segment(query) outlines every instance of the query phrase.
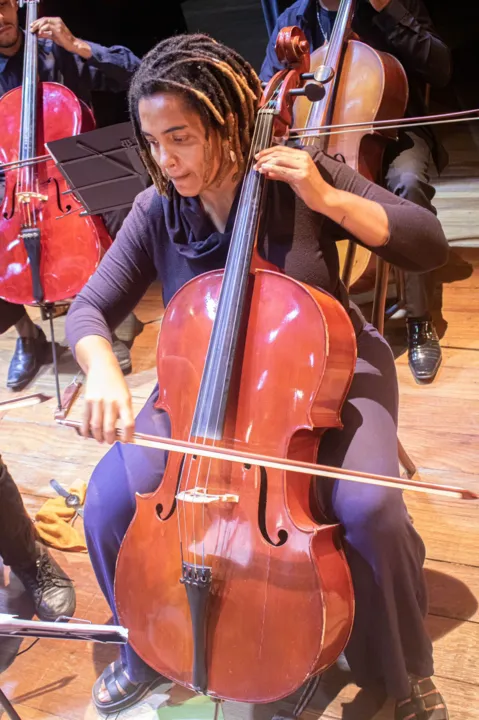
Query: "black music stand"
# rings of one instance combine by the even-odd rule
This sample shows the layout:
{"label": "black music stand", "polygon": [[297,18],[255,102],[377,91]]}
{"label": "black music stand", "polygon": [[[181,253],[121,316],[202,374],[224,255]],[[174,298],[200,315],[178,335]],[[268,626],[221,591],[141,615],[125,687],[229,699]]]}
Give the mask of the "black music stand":
{"label": "black music stand", "polygon": [[[63,640],[83,640],[93,642],[127,644],[128,634],[126,629],[121,626],[101,625],[94,625],[84,621],[75,621],[75,619],[61,618],[56,622],[47,622],[24,620],[8,613],[2,614],[0,607],[0,636],[8,636],[18,638],[51,638]],[[6,696],[0,688],[0,714],[3,709],[11,720],[22,720]]]}
{"label": "black music stand", "polygon": [[[141,160],[131,122],[125,122],[120,124],[95,130],[75,136],[47,143],[45,147],[70,187],[63,195],[73,194],[84,208],[79,215],[99,215],[113,211],[131,207],[136,196],[147,187],[150,182],[148,174]],[[53,323],[54,307],[42,305],[43,319],[47,319],[50,324],[52,352],[58,407],[58,411],[62,410],[59,381],[58,366]]]}
{"label": "black music stand", "polygon": [[98,215],[111,211],[131,207],[135,198],[149,183],[149,177],[141,159],[131,123],[126,122],[116,125],[99,129],[68,138],[47,143],[46,147],[69,186],[79,201],[86,208],[84,214]]}

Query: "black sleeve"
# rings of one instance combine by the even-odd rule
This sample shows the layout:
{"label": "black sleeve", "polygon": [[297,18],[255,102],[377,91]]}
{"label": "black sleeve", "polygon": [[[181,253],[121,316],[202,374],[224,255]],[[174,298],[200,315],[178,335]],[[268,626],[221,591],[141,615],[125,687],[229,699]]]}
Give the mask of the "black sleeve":
{"label": "black sleeve", "polygon": [[375,14],[373,22],[382,32],[391,48],[392,53],[399,59],[408,73],[415,74],[433,86],[441,87],[447,85],[451,76],[451,54],[449,49],[436,33],[429,15],[421,0],[390,0],[389,4],[380,12]]}

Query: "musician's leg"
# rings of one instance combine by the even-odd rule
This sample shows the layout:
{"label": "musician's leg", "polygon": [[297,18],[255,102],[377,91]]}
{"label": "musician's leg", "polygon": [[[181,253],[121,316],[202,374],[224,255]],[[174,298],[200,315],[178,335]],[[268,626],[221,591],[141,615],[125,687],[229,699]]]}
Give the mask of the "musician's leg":
{"label": "musician's leg", "polygon": [[7,386],[13,390],[21,390],[31,381],[40,368],[44,358],[47,341],[41,328],[34,324],[27,313],[23,305],[10,303],[0,299],[0,335],[15,326],[18,335],[15,351],[10,363],[7,380]]}
{"label": "musician's leg", "polygon": [[[113,351],[119,363],[121,370],[125,375],[131,372],[132,368],[130,349],[135,337],[140,333],[143,326],[132,311],[118,327],[117,327],[113,336]],[[123,223],[130,211],[129,207],[103,213],[101,217],[112,240],[114,241]]]}
{"label": "musician's leg", "polygon": [[[430,381],[435,377],[441,361],[441,348],[430,316],[434,293],[434,276],[430,273],[425,274],[405,273],[405,294],[407,318],[409,354],[409,363],[412,373],[418,381]],[[386,159],[388,167],[385,179],[387,188],[395,194],[419,205],[437,214],[432,202],[436,191],[430,183],[429,170],[432,159],[430,147],[423,137],[413,132],[403,132],[396,147],[391,149]]]}
{"label": "musician's leg", "polygon": [[53,621],[62,615],[71,616],[75,610],[75,593],[72,582],[64,573],[45,547],[38,542],[34,526],[26,511],[19,491],[5,464],[0,456],[0,555],[5,565],[10,566],[15,575],[21,580],[33,602],[36,613],[41,620]]}
{"label": "musician's leg", "polygon": [[25,509],[20,493],[6,466],[0,456],[0,556],[6,566],[26,566],[35,562],[36,555],[35,548],[36,535],[33,524]]}
{"label": "musician's leg", "polygon": [[25,307],[21,305],[10,303],[0,298],[0,334],[2,334],[18,323],[24,320],[27,315]]}
{"label": "musician's leg", "polygon": [[[117,442],[98,464],[89,483],[84,514],[86,539],[91,560],[97,579],[117,621],[114,596],[114,580],[116,563],[120,545],[124,535],[132,519],[136,505],[135,493],[148,493],[156,489],[162,480],[166,457],[165,452],[133,445],[123,445]],[[169,435],[170,429],[167,415],[156,411],[153,406],[157,395],[151,396],[138,416],[136,422],[136,427],[138,431],[156,435]],[[140,659],[129,645],[121,649],[122,658],[131,680],[137,682],[146,682],[155,678],[157,674]]]}
{"label": "musician's leg", "polygon": [[[382,679],[389,694],[397,699],[407,697],[410,687],[409,674],[428,678],[433,672],[432,649],[423,621],[427,608],[427,591],[422,567],[425,553],[423,542],[411,524],[400,490],[343,481],[329,484],[320,480],[320,495],[328,512],[342,523],[345,531],[345,547],[352,574],[356,600],[356,616],[352,635],[346,651],[346,656],[357,684],[365,686]],[[358,337],[358,362],[352,386],[343,410],[344,429],[328,431],[322,441],[319,462],[366,472],[399,476],[397,441],[398,389],[393,357],[389,347],[381,336],[370,325]]]}

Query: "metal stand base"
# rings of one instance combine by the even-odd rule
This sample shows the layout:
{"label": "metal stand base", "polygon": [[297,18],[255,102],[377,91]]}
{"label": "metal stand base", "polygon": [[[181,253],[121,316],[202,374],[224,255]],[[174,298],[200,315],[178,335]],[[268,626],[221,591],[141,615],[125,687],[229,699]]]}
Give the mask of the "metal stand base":
{"label": "metal stand base", "polygon": [[[100,625],[92,624],[87,621],[78,621],[68,622],[72,618],[64,618],[65,622],[61,622],[62,618],[55,622],[48,622],[24,620],[11,615],[0,613],[0,637],[5,636],[44,638],[51,638],[63,640],[81,640],[106,643],[121,644],[127,643],[128,637],[127,631],[121,626]],[[0,688],[0,709],[3,708],[10,720],[22,720]]]}
{"label": "metal stand base", "polygon": [[6,713],[10,720],[22,720],[18,714],[5,695],[0,688],[0,707],[2,707]]}
{"label": "metal stand base", "polygon": [[50,303],[40,305],[42,320],[49,322],[50,332],[50,341],[52,352],[53,369],[55,380],[55,387],[57,403],[57,413],[62,412],[62,402],[59,378],[58,360],[57,349],[55,341],[54,325],[53,322],[54,318],[65,313],[65,309],[69,306],[64,303],[58,303],[56,304]]}
{"label": "metal stand base", "polygon": [[58,411],[61,411],[62,407],[61,393],[60,389],[59,376],[57,352],[55,340],[54,327],[53,321],[54,315],[54,307],[50,305],[45,307],[45,313],[50,325],[50,332],[52,352],[53,365],[55,380],[56,395],[57,399]]}

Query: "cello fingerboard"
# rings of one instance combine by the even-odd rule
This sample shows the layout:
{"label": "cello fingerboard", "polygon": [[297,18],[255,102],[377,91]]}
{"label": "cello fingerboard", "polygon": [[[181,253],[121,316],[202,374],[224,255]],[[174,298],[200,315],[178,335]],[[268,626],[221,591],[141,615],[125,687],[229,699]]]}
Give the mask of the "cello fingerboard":
{"label": "cello fingerboard", "polygon": [[[23,74],[22,93],[21,126],[19,154],[19,159],[23,161],[36,156],[37,97],[38,53],[37,55],[38,41],[37,35],[29,31],[29,26],[38,18],[38,0],[26,0],[27,11],[26,16],[25,51]],[[34,167],[30,166],[23,168],[20,172],[20,187],[22,191],[33,190]]]}
{"label": "cello fingerboard", "polygon": [[256,229],[261,208],[264,188],[264,176],[253,170],[254,158],[258,151],[270,145],[273,131],[274,109],[263,108],[259,112],[245,174],[220,294],[192,425],[192,436],[220,440],[222,436],[230,385],[240,329],[243,317],[252,253],[256,238]]}

